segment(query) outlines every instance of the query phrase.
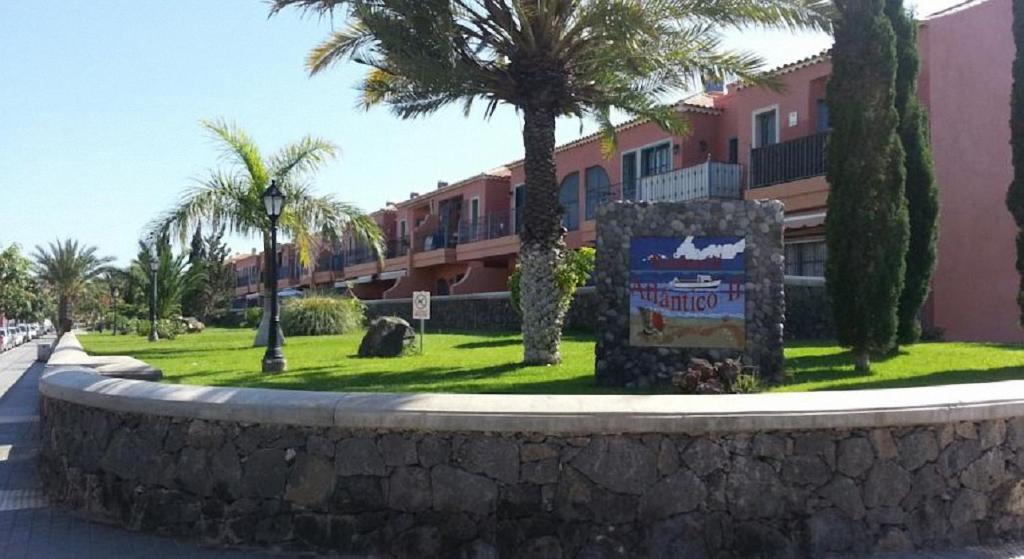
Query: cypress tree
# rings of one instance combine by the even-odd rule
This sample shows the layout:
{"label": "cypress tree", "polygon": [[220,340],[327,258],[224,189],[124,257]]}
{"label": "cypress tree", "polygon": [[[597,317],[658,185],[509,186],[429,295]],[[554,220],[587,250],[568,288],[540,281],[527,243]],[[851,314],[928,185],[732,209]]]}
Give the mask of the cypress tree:
{"label": "cypress tree", "polygon": [[904,187],[905,179],[903,150],[897,133],[898,117],[895,105],[896,52],[893,28],[883,10],[883,0],[837,0],[832,75],[827,88],[827,99],[833,131],[827,147],[827,177],[830,187],[826,235],[829,252],[826,274],[839,343],[853,350],[857,370],[868,371],[870,352],[888,351],[894,345],[897,329],[897,307],[903,284],[909,229]]}
{"label": "cypress tree", "polygon": [[909,219],[909,243],[905,258],[906,266],[903,288],[898,305],[898,341],[902,344],[912,344],[919,340],[921,332],[918,314],[929,292],[936,261],[939,205],[937,186],[935,182],[929,134],[928,116],[917,95],[917,79],[920,65],[917,47],[917,25],[904,8],[902,0],[887,0],[886,12],[895,33],[897,68],[895,86],[895,103],[899,119],[899,136],[905,153],[904,164],[906,174],[905,189]]}
{"label": "cypress tree", "polygon": [[1011,93],[1011,144],[1014,175],[1007,194],[1007,205],[1019,229],[1016,238],[1017,255],[1016,266],[1021,279],[1017,297],[1018,306],[1021,311],[1020,324],[1024,327],[1024,1],[1014,0],[1012,4],[1013,8],[1013,22],[1012,27],[1016,51],[1012,69],[1013,81]]}

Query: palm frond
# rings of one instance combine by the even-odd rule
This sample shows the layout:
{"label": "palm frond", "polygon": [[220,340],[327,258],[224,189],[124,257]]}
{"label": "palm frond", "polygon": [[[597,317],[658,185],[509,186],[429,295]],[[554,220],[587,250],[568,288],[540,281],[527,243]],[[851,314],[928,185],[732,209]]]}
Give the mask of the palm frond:
{"label": "palm frond", "polygon": [[258,148],[254,141],[244,130],[222,119],[213,121],[201,120],[201,126],[205,128],[224,144],[224,154],[246,170],[251,184],[258,189],[263,189],[268,182],[269,178]]}

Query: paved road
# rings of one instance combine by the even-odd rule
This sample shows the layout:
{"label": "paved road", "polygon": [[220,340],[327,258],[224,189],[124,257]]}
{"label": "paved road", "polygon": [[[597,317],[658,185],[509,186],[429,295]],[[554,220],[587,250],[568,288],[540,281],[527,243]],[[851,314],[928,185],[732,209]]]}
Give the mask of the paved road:
{"label": "paved road", "polygon": [[[50,508],[41,490],[36,473],[36,459],[38,452],[38,380],[43,366],[34,362],[36,352],[35,343],[0,355],[0,559],[85,559],[132,558],[161,559],[165,558],[236,559],[247,557],[306,557],[245,551],[208,549],[191,542],[180,542],[172,539],[134,532],[86,521],[63,511]],[[973,549],[930,553],[894,554],[876,555],[875,559],[983,559],[1024,558],[1024,545],[999,548]]]}
{"label": "paved road", "polygon": [[50,508],[41,491],[36,472],[36,459],[38,452],[38,380],[43,366],[34,362],[36,354],[35,344],[27,344],[21,347],[0,355],[0,559],[89,559],[132,558],[161,559],[165,558],[236,559],[247,557],[284,557],[286,555],[210,549],[195,544],[152,535],[137,533],[80,519],[67,512]]}

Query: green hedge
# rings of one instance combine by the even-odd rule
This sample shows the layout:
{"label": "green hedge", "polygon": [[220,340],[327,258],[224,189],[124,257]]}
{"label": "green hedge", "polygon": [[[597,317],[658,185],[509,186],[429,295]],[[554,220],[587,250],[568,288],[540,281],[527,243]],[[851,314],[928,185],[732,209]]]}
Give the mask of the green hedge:
{"label": "green hedge", "polygon": [[263,307],[253,307],[246,309],[242,325],[251,328],[258,328],[262,319],[263,313]]}
{"label": "green hedge", "polygon": [[[161,319],[157,321],[157,334],[160,339],[174,339],[179,335],[185,333],[185,328],[181,321],[176,319]],[[148,337],[151,329],[149,320],[144,320],[136,319],[134,324],[136,334],[140,336]]]}
{"label": "green hedge", "polygon": [[280,317],[282,331],[287,336],[324,335],[343,334],[359,329],[364,324],[365,308],[358,299],[345,297],[319,296],[306,296],[287,300],[282,307]]}

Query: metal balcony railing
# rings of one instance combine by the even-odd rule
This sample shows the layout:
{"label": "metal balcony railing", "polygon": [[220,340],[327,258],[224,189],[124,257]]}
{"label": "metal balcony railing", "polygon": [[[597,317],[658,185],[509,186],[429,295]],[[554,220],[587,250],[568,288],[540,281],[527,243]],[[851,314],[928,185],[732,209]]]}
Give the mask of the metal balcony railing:
{"label": "metal balcony railing", "polygon": [[459,226],[458,241],[462,243],[468,243],[505,237],[513,234],[514,209],[491,212],[481,216],[474,220],[470,219],[461,221]]}
{"label": "metal balcony railing", "polygon": [[446,229],[439,229],[433,233],[422,236],[417,239],[417,250],[424,252],[446,248],[455,248],[459,241],[459,237],[458,230],[450,231]]}
{"label": "metal balcony railing", "polygon": [[409,243],[407,239],[392,239],[387,241],[385,258],[389,259],[407,255],[409,250]]}
{"label": "metal balcony railing", "polygon": [[750,187],[755,188],[773,185],[825,174],[825,147],[829,133],[823,132],[750,150]]}
{"label": "metal balcony railing", "polygon": [[742,169],[740,165],[710,161],[700,164],[646,177],[639,179],[638,199],[642,201],[661,202],[672,202],[708,198],[732,198],[737,199],[741,197],[741,185]]}
{"label": "metal balcony railing", "polygon": [[376,258],[372,250],[366,247],[359,247],[345,252],[344,263],[347,266],[362,264],[374,261]]}

